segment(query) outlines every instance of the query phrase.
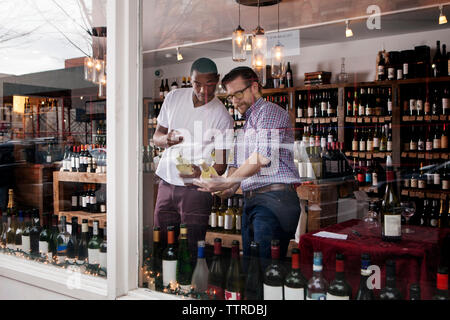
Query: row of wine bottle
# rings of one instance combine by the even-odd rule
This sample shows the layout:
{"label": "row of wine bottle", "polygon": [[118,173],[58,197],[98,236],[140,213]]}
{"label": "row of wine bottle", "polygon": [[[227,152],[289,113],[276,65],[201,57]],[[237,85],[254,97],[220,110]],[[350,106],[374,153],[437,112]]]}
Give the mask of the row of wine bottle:
{"label": "row of wine bottle", "polygon": [[[153,255],[150,264],[148,285],[151,289],[191,295],[202,294],[213,300],[372,300],[376,298],[372,287],[368,280],[371,273],[368,269],[370,265],[370,257],[367,253],[362,255],[361,280],[356,296],[352,296],[352,288],[345,279],[344,262],[344,254],[336,254],[336,275],[334,280],[329,284],[322,274],[322,252],[314,252],[313,269],[313,275],[308,282],[300,270],[300,251],[297,247],[292,250],[292,265],[290,271],[286,269],[280,258],[280,242],[272,239],[271,248],[271,262],[263,271],[259,257],[259,243],[251,242],[251,255],[247,273],[244,274],[240,256],[239,240],[232,241],[231,260],[227,269],[222,252],[222,239],[216,238],[214,242],[214,254],[210,267],[206,264],[205,255],[205,241],[199,241],[197,263],[194,269],[190,263],[189,251],[187,247],[187,231],[186,226],[182,224],[181,228],[179,246],[175,246],[173,226],[168,228],[168,247],[162,250],[159,243],[159,228],[154,229],[154,238]],[[404,299],[396,286],[395,275],[395,261],[389,259],[386,263],[386,286],[381,290],[378,298],[382,300],[393,300]],[[437,292],[433,299],[448,299],[448,269],[441,267],[438,272]],[[420,287],[416,283],[411,288],[410,298],[420,300]]]}
{"label": "row of wine bottle", "polygon": [[391,152],[393,149],[392,131],[389,124],[385,124],[383,125],[375,125],[375,127],[358,127],[353,130],[353,138],[351,144],[351,151],[370,152]]}
{"label": "row of wine bottle", "polygon": [[441,125],[435,124],[431,125],[423,126],[410,125],[408,130],[406,127],[403,131],[405,137],[402,142],[403,146],[403,151],[407,152],[410,151],[442,152],[447,152],[449,147],[448,141],[449,135],[449,124],[443,124]]}
{"label": "row of wine bottle", "polygon": [[62,166],[61,171],[68,172],[96,173],[106,174],[106,161],[107,155],[105,146],[100,147],[100,145],[94,146],[95,145],[88,146],[90,145],[78,145],[80,146],[66,147],[64,155],[62,162]]}
{"label": "row of wine bottle", "polygon": [[[429,115],[433,116],[444,115],[449,115],[450,113],[449,101],[450,97],[448,86],[439,87],[435,87],[432,89],[428,89],[421,86],[412,86],[405,89],[402,98],[403,103],[402,108],[402,114],[405,116],[424,116]],[[428,94],[429,91],[432,94]]]}
{"label": "row of wine bottle", "polygon": [[368,87],[370,88],[348,89],[346,97],[346,116],[350,117],[367,116],[391,116],[393,104],[392,101],[392,88],[379,88],[381,87],[374,88]]}
{"label": "row of wine bottle", "polygon": [[299,93],[297,103],[297,108],[296,112],[297,118],[316,118],[333,117],[337,117],[338,95],[338,90],[325,90],[323,91],[305,92]]}

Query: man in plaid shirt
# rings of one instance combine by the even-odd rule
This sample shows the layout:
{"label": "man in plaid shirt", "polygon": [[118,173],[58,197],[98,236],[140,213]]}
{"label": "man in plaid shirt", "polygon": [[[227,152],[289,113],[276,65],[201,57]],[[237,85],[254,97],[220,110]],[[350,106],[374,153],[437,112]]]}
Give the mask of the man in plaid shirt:
{"label": "man in plaid shirt", "polygon": [[197,180],[193,183],[200,187],[199,191],[212,192],[218,192],[223,199],[232,196],[241,186],[244,196],[244,210],[242,224],[242,231],[244,254],[247,258],[250,254],[250,243],[255,240],[260,246],[260,256],[263,267],[269,264],[271,256],[271,240],[280,240],[281,258],[286,256],[290,240],[294,238],[300,215],[300,204],[294,185],[301,182],[294,163],[293,152],[294,136],[288,112],[277,105],[266,101],[262,98],[261,87],[256,74],[250,67],[237,67],[225,76],[221,83],[228,93],[227,98],[241,114],[245,116],[246,123],[241,133],[237,138],[237,143],[235,147],[234,163],[230,165],[227,178],[221,177],[210,180]]}

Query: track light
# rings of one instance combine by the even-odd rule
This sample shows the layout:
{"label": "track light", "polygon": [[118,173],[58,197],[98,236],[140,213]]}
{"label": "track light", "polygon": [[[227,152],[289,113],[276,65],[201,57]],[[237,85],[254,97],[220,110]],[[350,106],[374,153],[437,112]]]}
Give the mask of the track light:
{"label": "track light", "polygon": [[447,23],[447,19],[445,15],[443,13],[443,7],[441,4],[439,7],[440,11],[439,22],[439,24],[445,24]]}
{"label": "track light", "polygon": [[182,61],[184,58],[179,49],[179,48],[176,49],[177,53],[177,59],[178,61]]}

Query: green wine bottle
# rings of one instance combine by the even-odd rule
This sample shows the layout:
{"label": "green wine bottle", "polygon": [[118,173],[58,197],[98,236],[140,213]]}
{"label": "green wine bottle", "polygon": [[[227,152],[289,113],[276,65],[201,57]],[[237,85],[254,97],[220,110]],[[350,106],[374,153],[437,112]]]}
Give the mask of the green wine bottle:
{"label": "green wine bottle", "polygon": [[395,180],[391,157],[387,155],[386,168],[386,189],[384,197],[382,202],[381,211],[382,241],[401,241],[401,210],[400,206],[399,199],[395,191],[394,180]]}
{"label": "green wine bottle", "polygon": [[286,277],[284,285],[284,296],[285,300],[305,300],[305,296],[307,285],[307,281],[303,274],[301,273],[300,268],[300,251],[297,247],[292,250],[292,268]]}
{"label": "green wine bottle", "polygon": [[81,234],[78,245],[78,254],[77,263],[78,265],[82,265],[87,262],[88,258],[88,253],[89,233],[88,221],[87,219],[83,219],[82,221],[82,225]]}
{"label": "green wine bottle", "polygon": [[398,289],[396,285],[396,265],[394,260],[389,260],[387,261],[386,262],[386,279],[385,284],[386,284],[385,288],[381,289],[380,294],[379,296],[380,300],[402,300],[403,298],[401,293]]}
{"label": "green wine bottle", "polygon": [[250,261],[248,269],[247,276],[245,284],[245,300],[259,301],[263,299],[263,276],[260,263],[259,256],[259,244],[253,241],[250,245]]}
{"label": "green wine bottle", "polygon": [[170,285],[176,284],[177,255],[177,252],[175,244],[175,227],[171,226],[167,227],[168,235],[168,244],[163,253],[162,258],[162,267],[163,287],[166,288]]}
{"label": "green wine bottle", "polygon": [[327,300],[350,300],[352,296],[352,288],[348,283],[345,278],[344,267],[344,255],[339,253],[336,256],[336,271],[335,278],[330,284],[327,294]]}
{"label": "green wine bottle", "polygon": [[180,227],[180,238],[178,248],[178,256],[177,265],[176,280],[180,288],[181,292],[186,293],[191,292],[191,284],[193,269],[191,262],[191,255],[188,246],[188,241],[187,236],[188,232],[187,227],[184,223]]}
{"label": "green wine bottle", "polygon": [[102,240],[99,236],[99,222],[100,221],[96,220],[93,223],[93,235],[88,244],[88,266],[93,267],[98,267],[100,263],[100,247]]}
{"label": "green wine bottle", "polygon": [[41,257],[45,259],[47,259],[49,251],[50,230],[49,227],[49,215],[45,213],[43,215],[43,227],[39,236],[39,252]]}
{"label": "green wine bottle", "polygon": [[228,269],[226,281],[225,294],[225,300],[243,300],[244,284],[242,277],[242,268],[240,260],[240,246],[239,241],[233,239],[232,246],[232,257],[230,265]]}
{"label": "green wine bottle", "polygon": [[214,255],[212,260],[209,274],[208,279],[208,294],[211,300],[224,300],[224,292],[225,282],[226,278],[225,267],[222,255],[222,241],[219,237],[214,240]]}
{"label": "green wine bottle", "polygon": [[284,300],[283,294],[284,292],[284,283],[286,275],[286,271],[284,267],[280,262],[280,240],[272,240],[271,245],[271,253],[272,261],[270,265],[266,268],[264,275],[264,300]]}

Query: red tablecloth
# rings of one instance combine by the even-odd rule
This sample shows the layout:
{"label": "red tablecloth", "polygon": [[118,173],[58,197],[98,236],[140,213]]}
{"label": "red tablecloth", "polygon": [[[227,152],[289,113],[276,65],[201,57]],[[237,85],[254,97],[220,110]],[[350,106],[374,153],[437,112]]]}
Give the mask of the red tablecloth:
{"label": "red tablecloth", "polygon": [[[346,279],[352,287],[354,298],[359,287],[360,277],[361,253],[369,253],[371,258],[371,264],[380,266],[381,271],[381,289],[385,283],[385,262],[389,259],[396,259],[397,285],[405,299],[409,299],[409,290],[410,284],[416,282],[420,283],[422,295],[422,299],[431,299],[435,292],[437,267],[440,262],[442,245],[445,236],[450,233],[450,229],[442,229],[413,226],[407,226],[415,231],[414,233],[402,235],[402,241],[395,243],[382,242],[381,237],[381,230],[379,226],[370,227],[361,220],[352,220],[335,225],[319,230],[349,235],[347,240],[337,240],[314,236],[318,231],[301,236],[299,245],[300,251],[301,270],[308,280],[312,275],[313,252],[318,251],[323,253],[324,276],[329,283],[335,278],[335,261],[336,253],[343,253],[345,257],[345,267]],[[357,231],[361,236],[355,235],[352,230]],[[380,291],[375,290],[376,297]]]}

